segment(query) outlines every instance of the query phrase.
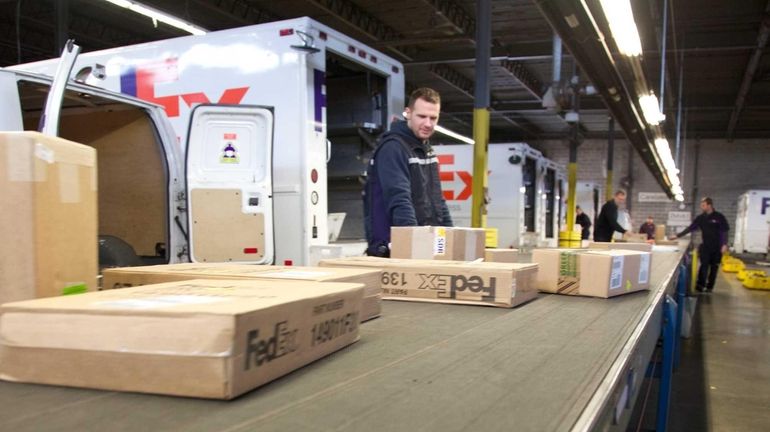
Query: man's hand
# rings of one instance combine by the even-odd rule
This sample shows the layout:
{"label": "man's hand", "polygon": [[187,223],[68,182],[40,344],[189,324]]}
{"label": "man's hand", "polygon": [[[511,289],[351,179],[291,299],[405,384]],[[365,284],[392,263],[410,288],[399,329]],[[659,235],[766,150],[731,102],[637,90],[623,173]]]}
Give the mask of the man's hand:
{"label": "man's hand", "polygon": [[728,252],[728,248],[727,245],[722,245],[721,248],[721,252],[722,254],[726,254]]}
{"label": "man's hand", "polygon": [[675,235],[672,235],[668,237],[668,240],[673,241],[678,239],[679,238]]}

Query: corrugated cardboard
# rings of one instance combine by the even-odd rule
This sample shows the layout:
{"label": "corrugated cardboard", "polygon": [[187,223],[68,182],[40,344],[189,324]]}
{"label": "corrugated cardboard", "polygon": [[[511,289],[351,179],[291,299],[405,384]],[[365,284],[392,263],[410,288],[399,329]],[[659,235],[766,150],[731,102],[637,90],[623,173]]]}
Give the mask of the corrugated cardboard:
{"label": "corrugated cardboard", "polygon": [[[342,282],[359,283],[364,285],[364,294],[367,298],[376,299],[381,292],[381,272],[373,269],[360,269],[328,268],[293,266],[266,266],[231,264],[188,263],[178,264],[104,269],[103,274],[103,289],[121,288],[195,279],[253,279],[296,280],[326,282]],[[376,315],[361,314],[362,321],[366,321],[379,315],[379,311]],[[372,306],[366,310],[373,310]]]}
{"label": "corrugated cardboard", "polygon": [[666,225],[664,224],[658,224],[656,226],[654,238],[656,242],[663,240],[666,240]]}
{"label": "corrugated cardboard", "polygon": [[561,294],[587,296],[607,298],[649,288],[649,283],[651,264],[651,253],[647,252],[627,250],[596,250],[592,251],[563,249],[534,249],[532,260],[540,265],[536,280],[537,288],[541,291]]}
{"label": "corrugated cardboard", "polygon": [[324,289],[318,289],[316,282],[237,280],[223,281],[194,280],[4,304],[0,309],[0,378],[11,381],[220,399],[230,399],[301,367],[357,340],[363,293],[361,284],[324,283]]}
{"label": "corrugated cardboard", "polygon": [[382,303],[382,297],[381,293],[376,295],[364,297],[362,303],[361,322],[367,321],[378,317],[381,315]]}
{"label": "corrugated cardboard", "polygon": [[0,137],[0,195],[3,203],[0,210],[0,303],[95,290],[98,271],[97,196],[96,152],[93,148],[35,132],[1,132]]}
{"label": "corrugated cardboard", "polygon": [[480,228],[448,227],[420,226],[416,227],[391,227],[391,257],[399,259],[428,259],[462,261],[472,261],[484,257],[484,252],[486,231]]}
{"label": "corrugated cardboard", "polygon": [[518,249],[485,249],[485,261],[490,262],[517,263],[519,259],[519,253]]}
{"label": "corrugated cardboard", "polygon": [[624,234],[622,239],[617,240],[617,242],[640,243],[646,243],[648,240],[646,234],[634,233],[628,232]]}
{"label": "corrugated cardboard", "polygon": [[613,249],[630,250],[634,250],[648,252],[652,252],[652,244],[646,243],[639,243],[617,242],[592,242],[588,245],[590,249]]}
{"label": "corrugated cardboard", "polygon": [[538,265],[532,264],[498,263],[473,263],[449,261],[376,258],[376,257],[352,257],[319,261],[319,265],[327,267],[356,267],[379,268],[383,270],[382,277],[383,299],[483,305],[501,307],[513,307],[533,299],[537,296],[534,280]]}

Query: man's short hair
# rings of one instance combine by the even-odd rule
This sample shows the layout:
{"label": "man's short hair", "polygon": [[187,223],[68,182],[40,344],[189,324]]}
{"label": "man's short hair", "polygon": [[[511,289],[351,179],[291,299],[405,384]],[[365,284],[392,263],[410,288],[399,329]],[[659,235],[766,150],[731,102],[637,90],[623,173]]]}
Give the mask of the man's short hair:
{"label": "man's short hair", "polygon": [[581,207],[580,206],[576,206],[576,209],[581,209]]}
{"label": "man's short hair", "polygon": [[430,88],[425,87],[421,87],[413,91],[410,96],[408,103],[409,109],[413,108],[417,100],[421,99],[427,102],[435,104],[440,104],[441,102],[440,96],[438,92]]}
{"label": "man's short hair", "polygon": [[618,195],[626,196],[626,192],[623,190],[617,190],[614,195],[615,196],[620,196]]}
{"label": "man's short hair", "polygon": [[713,207],[713,202],[712,198],[708,197],[703,197],[701,200],[701,202],[703,202]]}

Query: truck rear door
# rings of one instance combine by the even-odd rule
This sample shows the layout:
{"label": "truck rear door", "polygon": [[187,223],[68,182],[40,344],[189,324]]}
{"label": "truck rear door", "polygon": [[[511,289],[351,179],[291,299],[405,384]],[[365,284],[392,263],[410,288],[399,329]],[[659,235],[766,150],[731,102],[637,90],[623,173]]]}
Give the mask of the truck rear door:
{"label": "truck rear door", "polygon": [[255,106],[198,105],[192,112],[186,152],[186,166],[190,259],[194,262],[232,262],[262,264],[271,264],[274,259],[273,208],[272,179],[273,113],[271,108]]}

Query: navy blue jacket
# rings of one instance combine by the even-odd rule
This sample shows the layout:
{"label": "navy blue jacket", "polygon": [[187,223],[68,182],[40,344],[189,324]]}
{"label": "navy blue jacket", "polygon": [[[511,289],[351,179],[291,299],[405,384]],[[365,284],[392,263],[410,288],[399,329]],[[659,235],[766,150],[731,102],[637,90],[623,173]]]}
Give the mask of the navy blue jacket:
{"label": "navy blue jacket", "polygon": [[700,230],[702,234],[702,243],[701,248],[715,252],[720,250],[722,246],[727,245],[729,225],[725,217],[717,211],[713,211],[711,214],[704,212],[697,216],[689,226],[677,234],[677,238],[681,237],[692,231]]}
{"label": "navy blue jacket", "polygon": [[437,158],[428,142],[419,140],[409,128],[405,121],[396,121],[391,126],[391,130],[383,134],[369,164],[367,172],[367,183],[364,190],[364,216],[365,230],[369,246],[368,254],[382,255],[382,247],[387,246],[390,241],[390,226],[452,226],[452,221],[441,190]]}

